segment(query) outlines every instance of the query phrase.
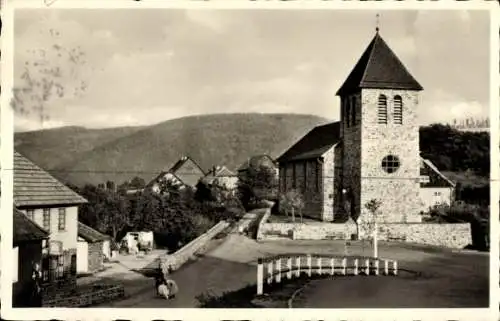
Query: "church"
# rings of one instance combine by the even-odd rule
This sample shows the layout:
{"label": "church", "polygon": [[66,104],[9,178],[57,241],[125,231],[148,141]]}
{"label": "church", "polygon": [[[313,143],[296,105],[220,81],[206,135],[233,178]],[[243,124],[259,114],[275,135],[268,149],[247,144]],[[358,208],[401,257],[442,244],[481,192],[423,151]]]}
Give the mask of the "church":
{"label": "church", "polygon": [[419,130],[418,115],[419,93],[424,89],[410,73],[380,35],[377,27],[376,34],[336,94],[340,99],[340,121],[316,127],[277,158],[279,166],[279,189],[282,194],[294,188],[302,193],[304,200],[303,214],[327,222],[345,222],[346,217],[359,217],[361,223],[366,212],[365,204],[374,199],[380,200],[379,220],[388,223],[417,223],[422,221],[422,213],[437,203],[452,203],[455,184],[444,176],[429,160],[421,158],[419,148]]}

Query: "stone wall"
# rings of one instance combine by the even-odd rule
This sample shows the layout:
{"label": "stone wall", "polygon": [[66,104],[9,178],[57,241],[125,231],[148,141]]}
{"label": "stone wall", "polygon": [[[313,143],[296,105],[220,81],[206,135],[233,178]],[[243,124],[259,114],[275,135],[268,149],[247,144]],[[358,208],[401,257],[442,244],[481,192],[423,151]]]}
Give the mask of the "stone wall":
{"label": "stone wall", "polygon": [[102,242],[88,243],[88,272],[92,273],[101,270],[103,267],[104,256],[103,251],[103,242],[101,241]]}
{"label": "stone wall", "polygon": [[378,224],[378,240],[395,241],[401,241],[420,244],[429,245],[452,248],[462,249],[466,246],[472,243],[471,227],[469,223],[446,224],[432,223],[412,223],[408,224],[394,223],[388,223],[384,224]]}
{"label": "stone wall", "polygon": [[174,253],[165,255],[159,258],[160,265],[164,271],[168,267],[174,270],[178,269],[204,247],[205,247],[210,240],[223,230],[229,226],[229,222],[221,221],[206,232],[190,242],[180,249]]}
{"label": "stone wall", "polygon": [[125,293],[123,285],[100,285],[76,294],[60,296],[52,299],[47,299],[43,300],[42,305],[44,307],[62,307],[66,308],[83,307],[95,305],[125,297]]}
{"label": "stone wall", "polygon": [[300,240],[317,240],[338,239],[342,240],[351,238],[351,235],[356,233],[356,227],[354,223],[323,223],[320,222],[316,223],[309,223],[305,224],[299,223],[263,223],[260,230],[260,239],[265,239],[288,238]]}
{"label": "stone wall", "polygon": [[258,241],[259,240],[263,238],[263,227],[266,223],[268,219],[271,214],[271,208],[266,208],[263,214],[258,221],[256,228],[256,233],[255,237]]}
{"label": "stone wall", "polygon": [[322,177],[322,181],[323,205],[321,220],[324,221],[329,222],[333,221],[334,215],[334,205],[336,193],[335,192],[335,188],[338,187],[335,180],[335,166],[338,164],[335,164],[335,152],[337,148],[333,147],[323,155]]}
{"label": "stone wall", "polygon": [[[471,228],[470,224],[466,223],[462,224],[414,223],[378,223],[378,239],[382,241],[390,241],[414,243],[418,244],[461,249],[472,243]],[[272,240],[273,239],[288,238],[300,240],[305,240],[350,239],[352,234],[356,234],[356,226],[352,220],[345,223],[310,223],[306,224],[296,223],[263,223],[260,230],[260,239]],[[360,239],[370,239],[371,235],[363,234]]]}

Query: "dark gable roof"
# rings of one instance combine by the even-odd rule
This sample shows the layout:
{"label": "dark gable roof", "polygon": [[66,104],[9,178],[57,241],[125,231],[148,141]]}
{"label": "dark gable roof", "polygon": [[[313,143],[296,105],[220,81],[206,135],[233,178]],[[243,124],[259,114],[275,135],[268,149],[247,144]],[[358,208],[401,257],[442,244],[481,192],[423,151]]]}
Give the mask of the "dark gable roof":
{"label": "dark gable roof", "polygon": [[30,219],[22,212],[15,208],[14,207],[13,224],[13,243],[27,242],[40,240],[49,238],[49,233]]}
{"label": "dark gable roof", "polygon": [[75,205],[85,203],[88,201],[45,171],[17,152],[14,152],[14,180],[13,193],[14,203],[16,207],[29,206],[64,205]]}
{"label": "dark gable roof", "polygon": [[[168,171],[163,171],[146,185],[146,188],[149,188],[162,179],[165,175],[169,173],[176,177],[180,181],[184,184],[190,186],[195,187],[197,184],[200,178],[204,177],[206,174],[200,166],[192,159],[188,156],[184,156],[178,160]],[[192,173],[182,173],[182,171],[178,171],[190,160],[200,171],[200,175],[196,175]]]}
{"label": "dark gable roof", "polygon": [[355,92],[362,88],[395,89],[418,90],[422,90],[422,87],[409,72],[391,49],[377,32],[375,36],[343,84],[338,91],[337,95],[341,96]]}
{"label": "dark gable roof", "polygon": [[421,188],[436,187],[455,187],[455,183],[448,179],[445,175],[441,173],[433,163],[429,160],[422,158],[421,157],[420,175],[429,177],[429,182],[420,184]]}
{"label": "dark gable roof", "polygon": [[107,235],[105,235],[90,227],[80,222],[78,222],[78,236],[82,238],[86,241],[92,243],[111,239],[111,237]]}
{"label": "dark gable roof", "polygon": [[340,122],[335,122],[315,127],[284,153],[276,160],[279,162],[284,162],[308,159],[312,159],[320,157],[334,145],[340,142]]}

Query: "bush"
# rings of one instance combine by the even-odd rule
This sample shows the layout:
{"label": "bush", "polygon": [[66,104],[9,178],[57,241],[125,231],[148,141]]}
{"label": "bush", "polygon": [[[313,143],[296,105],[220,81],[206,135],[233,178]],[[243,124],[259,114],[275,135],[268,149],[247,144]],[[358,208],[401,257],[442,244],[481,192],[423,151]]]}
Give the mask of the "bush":
{"label": "bush", "polygon": [[472,248],[479,250],[489,250],[489,241],[490,237],[489,232],[489,206],[483,206],[476,204],[469,204],[461,201],[457,201],[449,205],[444,204],[435,206],[429,210],[430,217],[430,221],[437,223],[446,223],[467,222],[471,224],[471,228]]}

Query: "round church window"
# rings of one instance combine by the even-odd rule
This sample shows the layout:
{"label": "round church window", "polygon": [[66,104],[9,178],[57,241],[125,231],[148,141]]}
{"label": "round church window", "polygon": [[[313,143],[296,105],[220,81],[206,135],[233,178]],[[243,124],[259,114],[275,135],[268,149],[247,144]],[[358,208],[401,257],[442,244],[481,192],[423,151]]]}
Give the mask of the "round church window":
{"label": "round church window", "polygon": [[400,162],[398,157],[393,155],[389,155],[385,157],[384,157],[382,161],[382,168],[388,173],[393,173],[397,171],[397,170],[400,166]]}

